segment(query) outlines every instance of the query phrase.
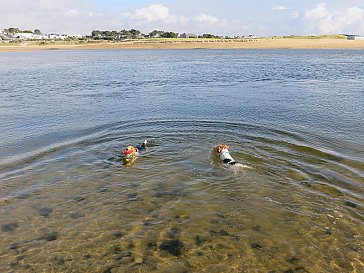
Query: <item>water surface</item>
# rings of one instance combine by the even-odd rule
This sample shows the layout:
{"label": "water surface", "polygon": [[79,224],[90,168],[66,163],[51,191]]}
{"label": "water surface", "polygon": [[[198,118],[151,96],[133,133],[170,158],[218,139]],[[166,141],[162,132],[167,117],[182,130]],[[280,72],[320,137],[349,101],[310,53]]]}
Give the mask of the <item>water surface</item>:
{"label": "water surface", "polygon": [[[13,272],[359,272],[364,271],[363,250],[364,200],[364,87],[363,51],[306,50],[156,50],[70,51],[0,53],[0,272]],[[214,144],[228,143],[233,157],[252,168],[239,171],[223,168],[212,155]],[[124,166],[119,151],[126,146],[140,144],[145,138],[150,142],[147,151],[130,166]]]}

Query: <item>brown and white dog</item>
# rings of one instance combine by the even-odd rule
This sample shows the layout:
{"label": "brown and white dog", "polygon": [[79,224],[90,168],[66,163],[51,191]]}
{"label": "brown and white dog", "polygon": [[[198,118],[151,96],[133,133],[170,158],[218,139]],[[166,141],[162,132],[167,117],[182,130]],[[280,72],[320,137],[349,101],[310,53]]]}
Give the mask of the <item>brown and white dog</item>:
{"label": "brown and white dog", "polygon": [[215,152],[218,156],[220,160],[220,162],[226,166],[234,166],[240,168],[252,168],[248,166],[237,162],[234,159],[231,155],[229,151],[229,146],[225,144],[218,144],[214,149]]}
{"label": "brown and white dog", "polygon": [[123,165],[129,167],[133,166],[134,163],[139,156],[139,152],[142,151],[146,150],[146,146],[147,142],[146,139],[142,144],[136,147],[132,146],[127,146],[127,148],[121,151],[124,156],[122,159],[123,161]]}
{"label": "brown and white dog", "polygon": [[128,146],[127,148],[122,151],[122,153],[123,153],[125,157],[134,157],[139,155],[139,149],[134,147],[135,146]]}
{"label": "brown and white dog", "polygon": [[122,151],[122,152],[126,158],[130,158],[139,156],[139,151],[145,150],[146,148],[147,141],[145,140],[142,144],[136,147],[132,146],[127,146],[127,148]]}

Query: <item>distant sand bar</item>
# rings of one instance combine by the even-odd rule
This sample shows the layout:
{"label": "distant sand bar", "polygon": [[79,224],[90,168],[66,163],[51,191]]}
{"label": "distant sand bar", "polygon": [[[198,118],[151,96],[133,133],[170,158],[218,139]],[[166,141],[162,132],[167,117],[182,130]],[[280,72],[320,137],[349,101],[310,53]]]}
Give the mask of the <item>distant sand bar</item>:
{"label": "distant sand bar", "polygon": [[120,42],[86,42],[82,43],[74,42],[26,42],[18,44],[0,43],[0,52],[19,52],[41,50],[73,50],[128,49],[364,49],[364,40],[329,39],[289,39],[291,38],[271,39],[266,38],[264,39],[240,39],[236,40],[230,39],[199,39],[143,40]]}

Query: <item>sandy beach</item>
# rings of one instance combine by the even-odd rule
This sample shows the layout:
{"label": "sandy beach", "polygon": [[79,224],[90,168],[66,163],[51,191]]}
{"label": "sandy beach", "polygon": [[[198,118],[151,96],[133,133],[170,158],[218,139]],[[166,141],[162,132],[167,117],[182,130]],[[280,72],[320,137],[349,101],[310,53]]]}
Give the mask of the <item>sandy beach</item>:
{"label": "sandy beach", "polygon": [[82,43],[74,42],[55,42],[51,43],[31,42],[24,42],[20,44],[14,44],[4,43],[0,44],[0,52],[19,52],[41,50],[89,50],[112,49],[364,49],[364,40],[329,39],[286,39],[247,39],[231,40],[227,39],[217,40],[198,40],[194,39],[174,40],[143,40],[120,42],[87,42]]}

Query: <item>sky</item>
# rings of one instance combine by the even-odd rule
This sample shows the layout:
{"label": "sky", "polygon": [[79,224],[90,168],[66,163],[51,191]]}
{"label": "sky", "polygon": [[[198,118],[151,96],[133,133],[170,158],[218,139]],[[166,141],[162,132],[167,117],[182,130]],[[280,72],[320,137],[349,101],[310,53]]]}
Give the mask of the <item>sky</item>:
{"label": "sky", "polygon": [[239,0],[210,0],[206,1],[196,0],[104,0],[0,0],[0,29],[12,27],[31,30],[39,29],[44,33],[61,33],[90,35],[93,30],[118,30],[136,28],[144,33],[148,33],[156,29],[181,33],[190,33],[199,34],[208,33],[219,35],[239,36],[244,35],[270,36],[281,35],[305,35],[336,34],[340,33],[364,35],[364,0]]}

